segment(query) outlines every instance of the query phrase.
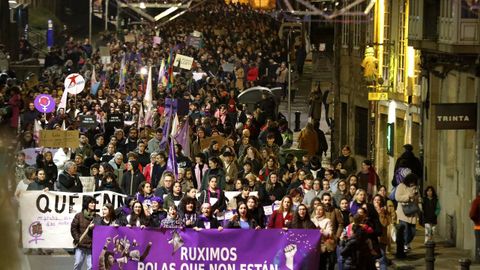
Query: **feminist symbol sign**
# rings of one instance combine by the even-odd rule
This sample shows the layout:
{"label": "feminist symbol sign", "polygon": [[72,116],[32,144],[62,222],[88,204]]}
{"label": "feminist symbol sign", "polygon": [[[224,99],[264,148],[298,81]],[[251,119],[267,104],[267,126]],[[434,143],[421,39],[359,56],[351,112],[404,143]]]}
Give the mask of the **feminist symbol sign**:
{"label": "feminist symbol sign", "polygon": [[64,82],[64,84],[65,90],[69,93],[76,95],[82,92],[85,86],[85,81],[83,77],[80,74],[76,73],[72,73],[67,76]]}
{"label": "feminist symbol sign", "polygon": [[54,111],[55,109],[55,101],[53,97],[47,94],[39,94],[41,95],[37,95],[34,101],[35,108],[40,112],[43,113],[49,113]]}

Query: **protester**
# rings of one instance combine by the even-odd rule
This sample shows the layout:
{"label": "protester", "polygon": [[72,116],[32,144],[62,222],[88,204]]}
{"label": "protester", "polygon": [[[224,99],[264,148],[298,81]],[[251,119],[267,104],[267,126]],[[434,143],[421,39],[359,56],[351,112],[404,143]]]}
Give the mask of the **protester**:
{"label": "protester", "polygon": [[92,269],[92,242],[94,222],[95,219],[98,219],[98,215],[95,212],[96,202],[94,198],[89,196],[84,197],[82,211],[76,214],[71,224],[71,234],[74,240],[75,250],[75,260],[74,264],[73,269],[78,270],[82,269],[84,261],[87,265],[87,269]]}

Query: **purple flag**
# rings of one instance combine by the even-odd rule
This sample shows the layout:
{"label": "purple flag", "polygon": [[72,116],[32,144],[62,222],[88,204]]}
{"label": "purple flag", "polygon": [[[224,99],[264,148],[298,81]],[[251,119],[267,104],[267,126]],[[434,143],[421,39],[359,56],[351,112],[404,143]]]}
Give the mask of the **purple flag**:
{"label": "purple flag", "polygon": [[182,127],[175,136],[175,140],[176,140],[178,144],[182,145],[183,151],[185,155],[185,156],[189,157],[190,155],[190,143],[189,130],[189,126],[188,117],[184,122]]}
{"label": "purple flag", "polygon": [[[319,251],[321,234],[319,230],[308,230],[290,229],[286,231],[278,229],[260,230],[225,229],[221,231],[214,229],[197,232],[191,229],[181,230],[161,230],[103,226],[95,226],[93,233],[93,246],[92,253],[93,269],[100,269],[100,265],[105,269],[119,269],[119,263],[125,270],[134,269],[177,269],[199,270],[220,269],[253,270],[257,269],[280,270],[307,270],[318,269],[319,257],[323,255]],[[130,247],[128,256],[120,249],[126,246]]]}
{"label": "purple flag", "polygon": [[160,147],[161,149],[165,149],[167,147],[162,147],[162,145],[165,146],[167,145],[170,132],[172,116],[176,113],[177,107],[177,101],[176,99],[166,98],[165,103],[165,109],[164,113],[166,118],[166,120],[163,127],[163,133],[164,135],[161,142],[160,143]]}
{"label": "purple flag", "polygon": [[175,151],[175,141],[173,137],[172,137],[170,141],[170,145],[168,155],[167,167],[166,170],[171,172],[174,173],[174,174],[177,179],[178,175],[178,168]]}

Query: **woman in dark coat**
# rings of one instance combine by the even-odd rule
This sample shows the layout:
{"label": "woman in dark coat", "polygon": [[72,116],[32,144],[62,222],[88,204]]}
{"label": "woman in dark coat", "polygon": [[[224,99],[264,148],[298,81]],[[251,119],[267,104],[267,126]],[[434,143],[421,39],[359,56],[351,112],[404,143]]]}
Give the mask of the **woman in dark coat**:
{"label": "woman in dark coat", "polygon": [[281,199],[285,196],[286,192],[286,190],[281,183],[278,178],[278,174],[275,172],[271,172],[268,178],[265,182],[265,183],[260,186],[259,196],[261,201],[262,206],[272,205],[275,201],[277,201]]}
{"label": "woman in dark coat", "polygon": [[309,96],[309,106],[310,104],[309,117],[310,117],[315,120],[319,121],[321,119],[322,105],[322,92],[319,85],[318,87],[312,90]]}
{"label": "woman in dark coat", "polygon": [[128,164],[127,168],[127,172],[123,175],[122,185],[121,187],[125,194],[130,196],[134,196],[140,184],[145,181],[144,175],[139,171],[138,166],[138,162],[134,161],[130,161],[126,164]]}
{"label": "woman in dark coat", "polygon": [[27,188],[27,190],[41,190],[48,191],[49,189],[48,184],[46,181],[46,175],[44,169],[38,169],[36,173],[35,181],[29,184]]}
{"label": "woman in dark coat", "polygon": [[423,221],[425,229],[425,243],[428,241],[433,241],[433,238],[435,231],[437,223],[437,218],[440,212],[440,204],[435,190],[432,186],[428,186],[425,190],[424,195],[422,202],[423,217]]}
{"label": "woman in dark coat", "polygon": [[199,204],[201,205],[204,203],[210,203],[212,207],[212,212],[215,217],[219,212],[225,211],[227,206],[227,200],[224,193],[221,189],[218,189],[218,180],[216,176],[211,176],[208,182],[208,187],[206,190],[202,191],[198,199]]}
{"label": "woman in dark coat", "polygon": [[45,175],[45,179],[47,183],[49,190],[53,190],[58,175],[58,171],[57,167],[53,161],[53,157],[52,152],[48,151],[43,154],[39,154],[37,157],[36,162],[37,168],[42,169],[44,169]]}
{"label": "woman in dark coat", "polygon": [[315,229],[316,227],[314,223],[312,222],[306,206],[307,205],[301,204],[297,207],[297,210],[294,215],[293,218],[292,222],[289,224],[288,228],[297,229]]}
{"label": "woman in dark coat", "polygon": [[266,223],[264,209],[263,211],[263,207],[259,206],[258,198],[255,196],[249,196],[247,199],[246,203],[247,203],[248,210],[253,218],[254,218],[257,224],[262,228],[264,228]]}
{"label": "woman in dark coat", "polygon": [[119,186],[116,180],[116,177],[114,173],[112,172],[106,172],[104,176],[100,186],[98,189],[100,191],[110,191],[118,193],[123,193],[122,189]]}
{"label": "woman in dark coat", "polygon": [[211,177],[215,176],[218,182],[218,187],[222,190],[224,190],[226,185],[225,178],[225,173],[221,165],[222,164],[218,157],[211,157],[213,158],[209,158],[209,168],[205,174],[204,174],[202,182],[202,190],[206,190],[208,187],[209,181]]}

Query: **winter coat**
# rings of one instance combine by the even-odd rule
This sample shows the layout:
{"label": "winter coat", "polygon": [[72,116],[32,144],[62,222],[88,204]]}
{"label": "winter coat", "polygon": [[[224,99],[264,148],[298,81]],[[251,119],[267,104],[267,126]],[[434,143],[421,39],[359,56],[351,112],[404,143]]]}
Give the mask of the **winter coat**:
{"label": "winter coat", "polygon": [[194,166],[194,187],[198,189],[202,187],[202,180],[208,170],[209,169],[207,164],[203,164],[203,167],[200,167],[199,163]]}
{"label": "winter coat", "polygon": [[440,204],[438,198],[434,198],[430,199],[426,196],[423,200],[422,204],[423,216],[423,223],[426,223],[436,225],[437,223],[437,218],[439,214],[440,210]]}
{"label": "winter coat", "polygon": [[218,186],[221,190],[225,190],[226,184],[225,178],[225,174],[222,168],[216,168],[214,169],[208,169],[206,173],[204,174],[202,182],[202,190],[206,190],[208,187],[208,183],[210,179],[212,176],[216,176],[217,178],[217,182]]}
{"label": "winter coat", "polygon": [[298,138],[298,147],[299,149],[303,149],[307,151],[308,155],[312,156],[316,155],[319,145],[317,133],[312,129],[303,128],[301,131]]}
{"label": "winter coat", "polygon": [[[286,192],[285,188],[280,184],[278,183],[269,191],[267,191],[266,184],[267,183],[263,183],[260,187],[258,194],[260,201],[260,205],[265,206],[272,205],[276,200],[280,200],[285,196]],[[275,200],[271,201],[270,196],[271,195],[275,196]]]}
{"label": "winter coat", "polygon": [[118,182],[119,182],[119,185],[122,186],[123,176],[124,172],[126,168],[124,163],[123,162],[119,165],[117,165],[114,158],[113,158],[107,163],[114,169],[114,173]]}
{"label": "winter coat", "polygon": [[[413,202],[418,204],[421,203],[421,198],[418,194],[418,190],[417,186],[407,187],[404,183],[400,183],[396,189],[395,195],[395,199],[398,203],[396,212],[397,214],[397,220],[402,221],[412,224],[416,224],[418,221],[418,213],[412,216],[405,216],[403,209],[404,204],[409,202]],[[413,199],[409,198],[413,197]]]}
{"label": "winter coat", "polygon": [[87,249],[91,249],[92,247],[92,240],[93,230],[89,230],[89,231],[79,244],[79,242],[80,238],[84,232],[88,229],[88,227],[93,220],[99,217],[97,216],[99,215],[92,215],[92,219],[87,219],[84,214],[85,210],[80,211],[82,212],[77,213],[72,221],[71,226],[71,234],[74,240],[75,245],[76,244],[78,243],[78,247]]}
{"label": "winter coat", "polygon": [[60,174],[58,179],[57,186],[58,190],[64,192],[72,192],[79,193],[83,192],[83,186],[78,176],[76,175],[73,176],[64,171]]}
{"label": "winter coat", "polygon": [[267,225],[268,228],[282,228],[287,227],[286,221],[287,221],[291,222],[293,219],[293,215],[292,213],[288,213],[285,217],[284,219],[283,214],[283,213],[278,210],[275,210],[272,215],[271,215]]}
{"label": "winter coat", "polygon": [[355,238],[350,238],[341,245],[340,250],[340,254],[342,257],[342,263],[343,269],[350,270],[348,269],[367,270],[372,270],[376,269],[373,259],[370,253],[370,249],[366,241]]}
{"label": "winter coat", "polygon": [[245,75],[244,70],[243,68],[237,68],[236,70],[235,68],[235,73],[236,81],[235,86],[238,90],[242,91],[244,88],[244,79]]}
{"label": "winter coat", "polygon": [[325,216],[330,220],[332,227],[333,237],[337,240],[339,239],[343,231],[345,225],[343,220],[343,216],[340,210],[331,206],[333,207],[325,207]]}
{"label": "winter coat", "polygon": [[32,190],[32,191],[45,190],[43,189],[48,188],[48,183],[45,181],[41,182],[36,179],[36,180],[28,185],[27,190],[27,191]]}
{"label": "winter coat", "polygon": [[394,171],[395,171],[400,167],[402,159],[404,162],[405,160],[405,167],[411,169],[413,173],[417,175],[418,177],[422,178],[423,174],[423,171],[421,163],[419,159],[415,156],[413,152],[409,151],[405,151],[396,161]]}
{"label": "winter coat", "polygon": [[[203,190],[198,198],[198,207],[199,207],[204,203],[210,203],[211,205],[211,212],[213,213],[217,209],[221,212],[226,210],[227,204],[228,199],[226,197],[224,192],[220,190],[216,190],[218,191],[214,193],[208,190]],[[217,200],[216,202],[212,204],[210,198],[216,198]]]}
{"label": "winter coat", "polygon": [[310,117],[315,120],[319,120],[321,119],[322,107],[322,93],[320,92],[311,93],[311,94],[309,102],[310,107],[309,112],[309,117]]}
{"label": "winter coat", "polygon": [[303,204],[310,206],[311,202],[314,198],[318,198],[321,199],[320,195],[322,194],[321,191],[321,190],[316,191],[312,189],[308,191],[304,194]]}
{"label": "winter coat", "polygon": [[221,225],[217,219],[213,217],[206,217],[200,216],[196,221],[194,226],[198,228],[201,228],[206,229],[205,223],[208,222],[210,223],[210,229],[216,229],[221,226]]}
{"label": "winter coat", "polygon": [[[233,229],[241,229],[240,221],[239,220],[235,221],[230,220],[227,225],[226,228]],[[257,223],[256,223],[255,219],[252,218],[247,221],[248,225],[249,223],[249,228],[251,229],[255,229],[257,227]]]}
{"label": "winter coat", "polygon": [[142,173],[137,169],[134,170],[136,171],[127,171],[123,176],[123,178],[121,186],[120,186],[126,195],[132,196],[135,195],[137,191],[139,186],[145,179]]}

